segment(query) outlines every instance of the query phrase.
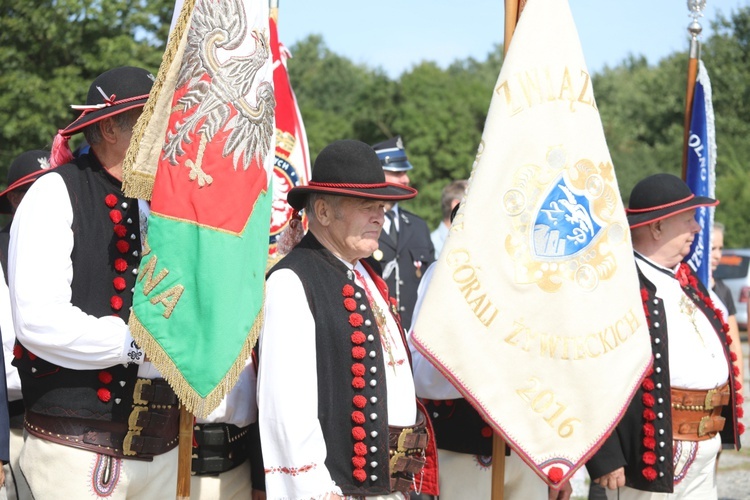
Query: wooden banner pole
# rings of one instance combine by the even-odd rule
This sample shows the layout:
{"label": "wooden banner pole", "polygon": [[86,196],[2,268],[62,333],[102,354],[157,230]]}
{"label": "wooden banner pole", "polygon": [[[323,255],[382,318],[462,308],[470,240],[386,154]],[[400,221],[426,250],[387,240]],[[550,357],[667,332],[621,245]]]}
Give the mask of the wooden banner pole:
{"label": "wooden banner pole", "polygon": [[505,453],[506,445],[502,437],[495,431],[493,438],[492,461],[492,472],[491,495],[491,500],[503,500],[504,496],[504,480],[505,458]]}
{"label": "wooden banner pole", "polygon": [[194,416],[182,405],[180,405],[180,420],[178,438],[179,436],[177,491],[177,500],[189,500],[190,496],[192,457],[193,433],[193,426]]}

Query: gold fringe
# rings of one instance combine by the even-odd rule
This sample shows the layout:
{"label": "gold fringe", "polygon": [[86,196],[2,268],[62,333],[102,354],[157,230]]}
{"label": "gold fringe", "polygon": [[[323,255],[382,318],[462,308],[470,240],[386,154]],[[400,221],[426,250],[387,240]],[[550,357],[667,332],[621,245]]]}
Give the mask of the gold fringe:
{"label": "gold fringe", "polygon": [[[130,143],[123,165],[123,192],[129,197],[150,200],[153,187],[154,175],[140,172],[137,167],[141,143],[156,108],[157,100],[161,97],[162,89],[167,79],[167,75],[176,57],[181,54],[184,49],[183,39],[191,20],[194,6],[196,0],[185,0],[178,19],[170,35],[161,64],[142,114],[134,127]],[[150,166],[140,167],[147,170]]]}
{"label": "gold fringe", "polygon": [[240,375],[245,368],[247,359],[251,356],[252,350],[258,339],[262,326],[264,305],[262,302],[257,316],[247,336],[240,354],[229,369],[224,377],[206,397],[201,397],[186,380],[170,356],[161,346],[137,317],[133,310],[130,315],[129,324],[132,335],[139,345],[147,355],[150,361],[159,371],[162,377],[169,383],[181,402],[188,410],[192,414],[200,418],[205,418],[217,407],[238,381]]}

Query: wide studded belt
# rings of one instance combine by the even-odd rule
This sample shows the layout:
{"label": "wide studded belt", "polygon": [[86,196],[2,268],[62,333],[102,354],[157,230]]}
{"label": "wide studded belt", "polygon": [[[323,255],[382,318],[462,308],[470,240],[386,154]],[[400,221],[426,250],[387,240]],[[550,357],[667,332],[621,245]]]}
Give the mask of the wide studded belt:
{"label": "wide studded belt", "polygon": [[248,432],[251,426],[241,427],[230,424],[194,424],[193,431],[192,466],[191,471],[192,475],[216,475],[230,470],[244,463],[249,458],[249,445]]}
{"label": "wide studded belt", "polygon": [[415,475],[420,474],[426,462],[425,453],[429,439],[426,423],[426,417],[419,409],[417,421],[413,426],[402,427],[396,426],[389,426],[389,443],[390,469],[391,491],[408,493],[412,486]]}
{"label": "wide studded belt", "polygon": [[149,460],[176,447],[178,443],[179,410],[177,397],[166,382],[161,379],[138,379],[134,393],[134,405],[126,421],[112,420],[100,420],[75,416],[64,416],[43,414],[30,411],[26,412],[24,426],[29,433],[46,440],[69,446],[80,448],[115,457]]}
{"label": "wide studded belt", "polygon": [[700,441],[711,439],[724,428],[725,418],[721,416],[722,408],[729,403],[731,397],[728,384],[725,384],[718,388],[709,390],[699,390],[671,388],[673,438],[677,440]]}

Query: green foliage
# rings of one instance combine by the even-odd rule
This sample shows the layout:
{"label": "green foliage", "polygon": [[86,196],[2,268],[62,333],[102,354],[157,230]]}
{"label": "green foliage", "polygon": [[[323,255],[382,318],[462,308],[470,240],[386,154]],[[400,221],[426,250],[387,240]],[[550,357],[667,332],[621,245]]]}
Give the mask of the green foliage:
{"label": "green foliage", "polygon": [[[393,80],[380,69],[359,65],[331,51],[320,35],[311,35],[291,46],[290,77],[306,126],[312,159],[328,143],[339,138],[356,138],[372,144],[398,134],[403,136],[409,158],[415,167],[410,176],[421,195],[405,205],[425,217],[432,228],[438,224],[440,191],[451,180],[468,177],[481,136],[492,93],[502,62],[502,46],[497,46],[482,60],[458,60],[445,69],[430,62],[421,63]],[[0,0],[0,60],[4,61],[0,81],[0,179],[13,156],[27,149],[49,146],[55,131],[75,118],[67,105],[84,102],[89,82],[102,71],[118,65],[131,64],[157,70],[165,43],[174,0]],[[679,174],[681,170],[687,62],[687,40],[685,51],[671,55],[652,67],[642,56],[630,56],[620,64],[593,75],[594,91],[624,200],[635,183],[646,175],[665,171]],[[703,58],[711,78],[718,144],[717,195],[722,201],[716,217],[727,224],[727,247],[750,246],[750,220],[745,216],[750,202],[747,167],[750,151],[750,7],[743,7],[727,16],[720,15],[712,27],[714,35],[703,40]]]}
{"label": "green foliage", "polygon": [[67,125],[77,114],[70,110],[69,104],[84,104],[90,82],[103,71],[121,65],[137,65],[156,72],[160,64],[174,4],[173,0],[0,0],[0,59],[4,62],[0,77],[0,114],[3,118],[0,134],[0,177],[4,180],[9,162],[24,150],[49,147],[56,130]]}

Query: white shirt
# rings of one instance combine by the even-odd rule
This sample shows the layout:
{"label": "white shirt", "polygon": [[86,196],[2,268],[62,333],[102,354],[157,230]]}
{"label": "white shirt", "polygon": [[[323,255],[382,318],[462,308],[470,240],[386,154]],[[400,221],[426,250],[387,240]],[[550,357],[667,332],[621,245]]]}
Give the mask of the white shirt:
{"label": "white shirt", "polygon": [[[394,213],[393,223],[394,223],[397,231],[401,230],[400,229],[399,216],[399,209],[398,204],[394,204],[389,210]],[[382,233],[387,234],[389,233],[391,224],[391,220],[387,215],[384,219],[382,230]]]}
{"label": "white shirt", "polygon": [[14,401],[22,399],[20,378],[17,369],[11,364],[14,358],[13,352],[16,338],[12,318],[9,290],[3,273],[0,267],[0,331],[2,335],[3,353],[5,365],[8,401]]}
{"label": "white shirt", "polygon": [[430,235],[435,251],[435,258],[437,259],[444,245],[448,235],[449,231],[449,227],[445,225],[445,223],[441,221],[438,226]]}
{"label": "white shirt", "polygon": [[[318,398],[315,323],[300,279],[291,269],[280,269],[267,279],[264,314],[264,323],[260,338],[260,362],[258,380],[259,423],[266,475],[267,498],[311,499],[324,497],[328,493],[342,494],[325,465],[327,450],[318,416]],[[391,351],[396,361],[405,360],[392,366],[388,365],[389,356],[383,347],[388,398],[387,404],[389,425],[412,426],[416,420],[415,392],[405,344],[400,340],[397,326],[391,314],[386,313],[387,328],[395,342],[391,342]],[[362,265],[358,263],[355,267],[365,278],[375,300],[384,312],[390,310]]]}
{"label": "white shirt", "polygon": [[408,340],[412,358],[413,373],[417,396],[425,399],[442,400],[464,398],[461,394],[440,371],[415,348],[412,339],[414,332],[414,327],[417,323],[417,319],[420,312],[425,295],[435,270],[436,262],[434,262],[426,269],[418,288],[418,296],[414,311],[412,328],[409,332]]}
{"label": "white shirt", "polygon": [[[670,382],[672,387],[690,389],[710,389],[718,387],[726,382],[729,376],[727,359],[723,345],[714,328],[706,316],[685,293],[675,275],[676,269],[668,269],[638,254],[636,260],[637,265],[647,279],[656,286],[656,296],[663,300],[666,318],[669,356]],[[653,315],[648,319],[652,322],[657,322],[661,319]]]}
{"label": "white shirt", "polygon": [[[129,354],[135,350],[134,341],[127,324],[121,318],[111,315],[99,318],[86,313],[71,303],[73,271],[71,257],[74,241],[72,227],[73,213],[68,192],[62,177],[53,172],[42,177],[34,183],[19,206],[11,228],[9,263],[10,300],[16,336],[28,350],[50,362],[69,369],[102,369],[119,364],[126,364],[133,361]],[[149,363],[141,363],[138,375],[150,378],[159,376]]]}

